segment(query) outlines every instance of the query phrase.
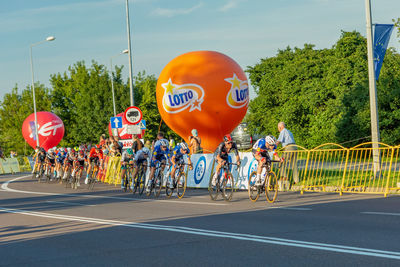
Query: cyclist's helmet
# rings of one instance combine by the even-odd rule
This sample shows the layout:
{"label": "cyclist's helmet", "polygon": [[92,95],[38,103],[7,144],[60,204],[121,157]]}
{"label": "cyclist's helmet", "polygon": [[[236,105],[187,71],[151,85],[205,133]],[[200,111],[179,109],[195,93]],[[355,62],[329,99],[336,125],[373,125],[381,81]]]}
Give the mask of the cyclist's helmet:
{"label": "cyclist's helmet", "polygon": [[143,147],[142,150],[144,154],[149,155],[150,154],[150,150],[146,147]]}
{"label": "cyclist's helmet", "polygon": [[80,156],[84,156],[84,151],[83,150],[79,150],[79,154]]}
{"label": "cyclist's helmet", "polygon": [[270,145],[275,145],[276,143],[276,138],[274,136],[270,135],[269,135],[265,137],[266,144],[267,143]]}
{"label": "cyclist's helmet", "polygon": [[127,149],[127,154],[129,155],[133,155],[133,150],[130,148]]}
{"label": "cyclist's helmet", "polygon": [[228,134],[224,136],[224,142],[231,142],[232,140],[232,138],[230,134]]}
{"label": "cyclist's helmet", "polygon": [[54,152],[53,148],[50,148],[48,151],[48,153],[53,153]]}
{"label": "cyclist's helmet", "polygon": [[69,147],[66,149],[68,153],[71,152],[71,148]]}
{"label": "cyclist's helmet", "polygon": [[74,154],[76,152],[75,149],[72,148],[70,151],[71,154]]}
{"label": "cyclist's helmet", "polygon": [[180,143],[180,145],[181,149],[186,150],[188,149],[188,145],[184,142]]}
{"label": "cyclist's helmet", "polygon": [[168,147],[169,144],[168,143],[166,140],[162,139],[161,141],[160,139],[160,145],[163,146]]}
{"label": "cyclist's helmet", "polygon": [[95,148],[97,150],[101,149],[101,146],[100,145],[96,145]]}

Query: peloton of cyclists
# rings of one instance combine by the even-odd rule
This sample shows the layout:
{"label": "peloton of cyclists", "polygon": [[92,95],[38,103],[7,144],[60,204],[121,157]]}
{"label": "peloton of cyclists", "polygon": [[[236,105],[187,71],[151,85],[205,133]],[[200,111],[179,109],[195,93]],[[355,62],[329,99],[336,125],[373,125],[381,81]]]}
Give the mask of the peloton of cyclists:
{"label": "peloton of cyclists", "polygon": [[[253,145],[252,152],[253,156],[258,162],[257,172],[256,183],[255,185],[261,185],[262,183],[261,179],[261,175],[264,163],[271,160],[271,158],[275,157],[275,159],[280,161],[283,162],[284,160],[283,158],[279,157],[276,151],[275,151],[277,147],[276,144],[276,139],[273,135],[269,135],[264,138],[262,138],[256,141],[257,142]],[[272,157],[270,155],[271,153]]]}
{"label": "peloton of cyclists", "polygon": [[223,139],[224,141],[219,145],[214,153],[217,165],[216,170],[213,177],[212,178],[212,185],[215,186],[217,181],[218,175],[222,166],[226,164],[228,161],[228,154],[232,152],[235,154],[236,158],[237,166],[239,167],[241,163],[236,143],[235,142],[234,143],[230,134],[226,134]]}

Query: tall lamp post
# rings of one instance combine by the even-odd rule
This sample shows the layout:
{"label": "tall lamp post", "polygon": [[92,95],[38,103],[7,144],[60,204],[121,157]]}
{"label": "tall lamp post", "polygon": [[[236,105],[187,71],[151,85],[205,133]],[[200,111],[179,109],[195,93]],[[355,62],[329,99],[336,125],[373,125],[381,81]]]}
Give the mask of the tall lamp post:
{"label": "tall lamp post", "polygon": [[130,102],[131,106],[134,106],[134,96],[133,91],[132,72],[132,59],[131,46],[130,29],[129,10],[128,0],[126,0],[126,15],[127,31],[128,45],[129,63],[129,76],[130,94]]}
{"label": "tall lamp post", "polygon": [[32,56],[32,47],[48,41],[52,41],[56,39],[54,38],[56,37],[50,36],[46,38],[46,39],[36,43],[30,45],[30,61],[31,69],[32,81],[32,85],[33,103],[34,109],[35,127],[35,134],[36,142],[37,146],[39,146],[38,129],[37,120],[36,105],[35,96],[34,77],[34,72]]}
{"label": "tall lamp post", "polygon": [[114,116],[115,118],[116,116],[116,112],[115,97],[113,81],[113,70],[112,59],[118,56],[123,54],[127,54],[129,52],[127,48],[126,50],[124,50],[120,53],[111,57],[110,59],[110,63],[111,79],[112,95],[113,106]]}

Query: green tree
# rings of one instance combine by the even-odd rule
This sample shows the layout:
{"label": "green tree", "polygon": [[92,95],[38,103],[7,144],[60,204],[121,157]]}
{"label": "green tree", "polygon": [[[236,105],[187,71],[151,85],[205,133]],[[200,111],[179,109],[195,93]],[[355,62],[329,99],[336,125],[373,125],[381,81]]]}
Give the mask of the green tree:
{"label": "green tree", "polygon": [[[326,142],[344,143],[350,140],[356,140],[345,144],[350,145],[365,141],[356,139],[370,136],[370,121],[366,40],[359,32],[342,32],[341,37],[331,49],[316,50],[313,45],[306,44],[302,49],[296,48],[292,49],[288,47],[284,50],[279,50],[275,57],[261,59],[261,62],[247,69],[252,84],[258,96],[251,101],[247,118],[251,129],[266,134],[278,134],[276,127],[279,121],[285,121],[293,132],[298,144],[308,147],[313,147]],[[395,135],[400,129],[397,112],[398,106],[399,73],[398,68],[400,62],[399,55],[394,50],[389,49],[386,55],[379,80],[377,84],[382,140],[390,144],[399,144],[400,138]]]}

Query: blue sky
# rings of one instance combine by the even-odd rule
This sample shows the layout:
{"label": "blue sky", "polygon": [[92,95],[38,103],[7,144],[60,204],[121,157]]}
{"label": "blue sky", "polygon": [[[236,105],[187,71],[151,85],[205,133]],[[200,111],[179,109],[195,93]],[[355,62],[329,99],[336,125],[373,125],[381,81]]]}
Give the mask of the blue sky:
{"label": "blue sky", "polygon": [[[164,66],[175,57],[186,52],[200,50],[215,50],[226,54],[236,60],[243,69],[258,62],[262,58],[274,56],[278,50],[287,47],[303,47],[304,43],[315,44],[317,49],[330,47],[338,40],[341,30],[350,31],[357,30],[365,36],[365,0],[284,0],[280,1],[258,0],[130,0],[131,31],[134,73],[145,70],[149,74],[159,75]],[[29,61],[29,46],[51,35],[55,36],[56,40],[33,47],[33,59],[36,80],[50,87],[49,75],[67,71],[69,66],[83,59],[90,66],[92,60],[109,67],[110,58],[127,48],[125,8],[125,0],[0,0],[0,101],[17,83],[20,90],[31,83],[31,75]],[[400,17],[400,0],[372,0],[373,23],[390,23],[393,18]],[[128,78],[128,58],[126,54],[113,58],[113,64],[125,65],[124,78]],[[389,45],[399,50],[400,44],[394,31]]]}

